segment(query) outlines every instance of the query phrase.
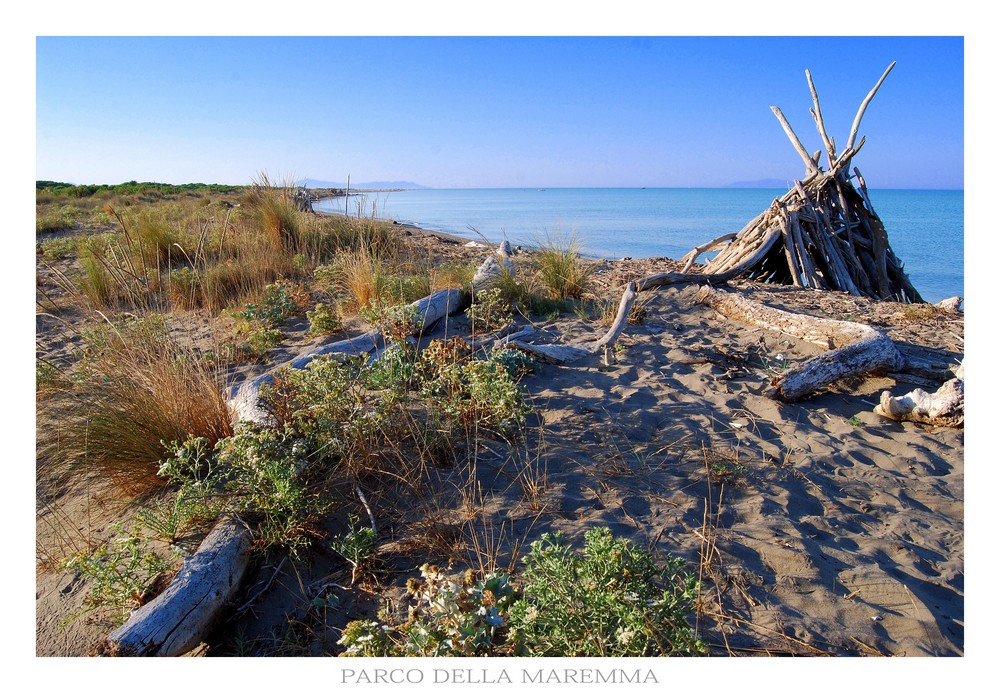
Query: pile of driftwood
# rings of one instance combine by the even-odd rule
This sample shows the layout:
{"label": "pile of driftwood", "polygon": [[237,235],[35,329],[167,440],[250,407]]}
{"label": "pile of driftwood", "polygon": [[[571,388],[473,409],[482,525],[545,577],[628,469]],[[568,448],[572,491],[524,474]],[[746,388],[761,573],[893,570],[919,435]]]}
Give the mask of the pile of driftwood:
{"label": "pile of driftwood", "polygon": [[[856,116],[845,147],[839,153],[824,124],[817,94],[810,72],[806,72],[813,103],[810,110],[824,147],[810,155],[778,107],[771,107],[806,167],[804,178],[736,234],[723,236],[696,248],[683,258],[686,273],[702,253],[722,248],[721,252],[704,267],[704,274],[740,276],[757,281],[828,290],[839,290],[876,299],[914,303],[923,301],[910,282],[900,261],[890,247],[886,231],[873,207],[863,177],[856,166],[850,175],[852,161],[865,142],[864,136],[855,144],[862,117],[869,103],[895,64],[891,63],[862,103]],[[829,169],[823,171],[819,161],[825,153]]]}

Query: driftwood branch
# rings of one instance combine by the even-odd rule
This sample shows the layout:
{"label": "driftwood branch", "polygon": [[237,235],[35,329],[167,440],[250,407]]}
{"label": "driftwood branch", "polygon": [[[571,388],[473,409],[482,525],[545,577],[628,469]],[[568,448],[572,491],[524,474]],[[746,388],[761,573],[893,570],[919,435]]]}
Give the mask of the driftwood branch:
{"label": "driftwood branch", "polygon": [[241,522],[227,516],[218,523],[166,589],[158,596],[132,613],[128,621],[109,635],[106,642],[108,651],[114,656],[176,656],[185,653],[199,644],[217,621],[218,616],[234,596],[249,565],[250,532]]}
{"label": "driftwood branch", "polygon": [[703,253],[712,251],[724,246],[729,242],[736,238],[737,233],[728,233],[696,247],[681,258],[680,261],[684,263],[682,273],[688,273],[692,266]]}
{"label": "driftwood branch", "polygon": [[781,111],[777,106],[771,106],[772,111],[778,119],[790,141],[805,163],[807,174],[812,173],[816,173],[819,171],[818,167],[803,145],[801,141],[795,133]]}
{"label": "driftwood branch", "polygon": [[832,167],[837,157],[834,143],[829,136],[825,127],[820,107],[818,94],[813,81],[810,71],[806,70],[806,76],[813,102],[813,109],[811,112],[816,124],[817,129],[824,144],[828,158],[829,165]]}
{"label": "driftwood branch", "polygon": [[596,354],[606,348],[612,347],[619,337],[627,322],[633,304],[638,294],[637,284],[633,282],[626,287],[621,298],[616,316],[610,328],[600,339],[591,341],[583,340],[563,345],[536,345],[525,342],[520,339],[506,339],[505,344],[523,351],[546,363],[565,364]]}
{"label": "driftwood branch", "polygon": [[846,150],[850,150],[853,146],[860,127],[861,120],[869,104],[884,81],[897,62],[893,61],[884,72],[876,84],[862,102],[856,115],[846,144]]}

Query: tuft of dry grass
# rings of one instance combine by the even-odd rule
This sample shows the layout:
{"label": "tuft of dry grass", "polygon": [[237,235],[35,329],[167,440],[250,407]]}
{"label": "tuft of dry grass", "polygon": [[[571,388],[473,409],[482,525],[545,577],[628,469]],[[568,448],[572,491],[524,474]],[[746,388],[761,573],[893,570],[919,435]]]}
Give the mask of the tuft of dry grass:
{"label": "tuft of dry grass", "polygon": [[294,187],[290,181],[286,181],[281,185],[275,185],[263,171],[254,179],[244,195],[244,204],[255,212],[259,218],[261,226],[273,249],[278,251],[287,250],[294,247],[297,239],[301,213],[294,201]]}
{"label": "tuft of dry grass", "polygon": [[580,255],[580,241],[572,234],[567,235],[556,233],[550,233],[538,242],[533,258],[536,269],[552,298],[559,299],[580,299],[588,289],[593,271],[593,266],[584,261]]}
{"label": "tuft of dry grass", "polygon": [[175,342],[156,321],[140,320],[108,325],[89,336],[89,353],[73,386],[39,420],[39,464],[57,478],[77,473],[108,480],[124,492],[134,496],[162,485],[155,473],[169,443],[184,440],[190,435],[208,438],[212,442],[232,434],[232,420],[221,376],[195,352]]}

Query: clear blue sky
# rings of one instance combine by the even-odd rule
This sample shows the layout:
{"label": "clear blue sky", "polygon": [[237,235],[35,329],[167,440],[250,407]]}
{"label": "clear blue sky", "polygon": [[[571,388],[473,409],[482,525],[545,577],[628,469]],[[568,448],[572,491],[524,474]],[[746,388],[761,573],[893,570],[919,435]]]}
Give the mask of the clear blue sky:
{"label": "clear blue sky", "polygon": [[804,71],[812,71],[830,133],[843,144],[860,102],[892,60],[898,63],[866,113],[861,132],[868,140],[857,163],[873,187],[963,188],[963,39],[959,37],[665,37],[661,38],[351,37],[38,37],[37,42],[36,178],[83,183],[131,180],[244,183],[262,170],[272,176],[340,180],[406,180],[436,187],[603,186],[719,186],[735,181],[800,177],[804,168],[769,107],[779,105],[811,152],[821,146],[808,110],[811,104]]}

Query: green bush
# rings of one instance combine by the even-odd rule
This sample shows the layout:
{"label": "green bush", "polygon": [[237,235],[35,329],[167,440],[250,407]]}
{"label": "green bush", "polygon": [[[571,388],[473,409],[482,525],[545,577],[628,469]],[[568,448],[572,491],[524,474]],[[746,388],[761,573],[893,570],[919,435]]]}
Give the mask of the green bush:
{"label": "green bush", "polygon": [[422,386],[421,395],[428,399],[430,405],[439,409],[447,416],[469,426],[491,428],[501,432],[510,431],[523,424],[530,410],[524,401],[523,392],[503,363],[492,358],[485,360],[466,360],[443,365],[435,378]]}
{"label": "green bush", "polygon": [[116,623],[123,623],[131,610],[147,601],[165,573],[170,570],[169,562],[150,551],[145,537],[135,531],[102,545],[92,552],[86,551],[72,555],[62,567],[91,580],[91,590],[79,612],[71,615],[70,620],[84,614],[96,611],[110,611],[110,617]]}
{"label": "green bush", "polygon": [[474,297],[474,303],[468,308],[467,313],[474,331],[493,331],[501,329],[510,323],[513,318],[513,311],[510,301],[506,299],[499,287],[477,292]]}
{"label": "green bush", "polygon": [[302,287],[286,281],[279,281],[265,287],[262,302],[246,304],[243,309],[234,313],[235,317],[239,318],[247,322],[257,322],[272,328],[283,325],[288,317],[302,312],[303,307],[304,293]]}
{"label": "green bush", "polygon": [[510,611],[510,628],[516,654],[553,657],[694,655],[703,653],[704,647],[685,620],[696,602],[698,585],[694,576],[683,571],[681,559],[669,556],[664,567],[658,567],[649,553],[628,541],[615,539],[608,528],[594,528],[586,533],[583,555],[573,552],[560,534],[546,534],[538,541],[532,543],[530,553],[524,557],[524,599],[514,604]]}
{"label": "green bush", "polygon": [[257,544],[262,547],[281,546],[297,557],[309,545],[314,526],[324,507],[321,497],[310,482],[310,441],[297,435],[292,431],[267,428],[244,422],[238,425],[233,436],[222,440],[216,445],[218,462],[238,511],[252,514],[257,521]]}
{"label": "green bush", "polygon": [[342,329],[342,322],[340,316],[335,307],[322,303],[318,303],[313,311],[308,311],[307,314],[310,324],[309,333],[316,336],[332,334]]}

